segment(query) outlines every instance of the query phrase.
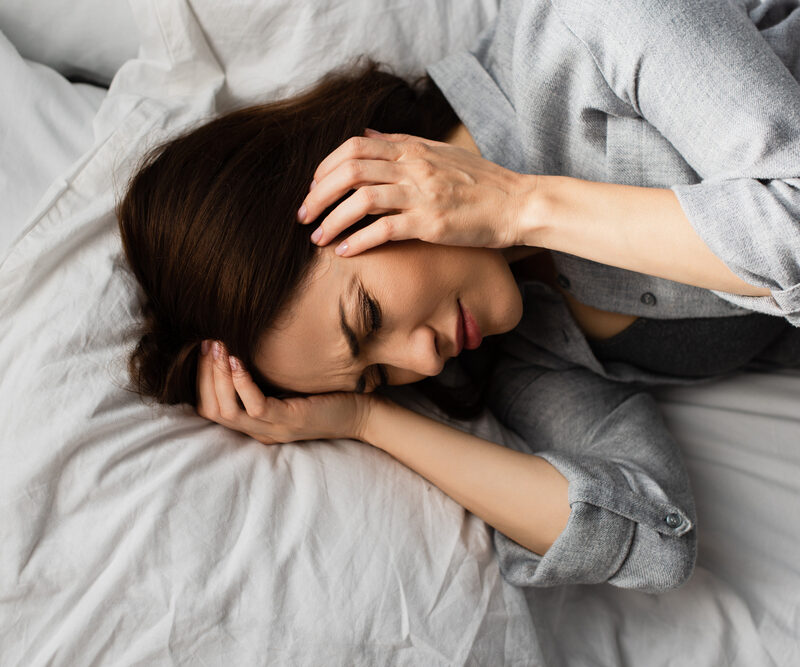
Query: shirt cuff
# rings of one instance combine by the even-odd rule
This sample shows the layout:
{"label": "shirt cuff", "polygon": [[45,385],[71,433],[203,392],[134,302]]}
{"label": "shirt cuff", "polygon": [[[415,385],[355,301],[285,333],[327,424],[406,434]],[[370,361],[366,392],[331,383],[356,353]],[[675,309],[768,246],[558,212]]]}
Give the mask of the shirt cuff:
{"label": "shirt cuff", "polygon": [[758,296],[747,296],[712,290],[714,294],[730,302],[757,312],[783,317],[792,324],[800,327],[800,264],[795,249],[800,246],[800,228],[797,224],[797,217],[800,213],[800,178],[763,180],[749,178],[734,178],[722,180],[709,180],[694,184],[675,185],[671,187],[693,229],[715,255],[721,259],[731,271],[749,284],[770,289],[772,295]]}
{"label": "shirt cuff", "polygon": [[[494,541],[502,576],[510,583],[519,586],[545,586],[609,582],[619,586],[654,592],[676,587],[685,582],[694,567],[696,545],[693,519],[668,498],[652,479],[615,463],[593,457],[572,455],[559,452],[544,452],[537,455],[547,460],[568,479],[571,513],[565,528],[544,556],[536,554],[495,530]],[[626,562],[635,557],[636,563]]]}
{"label": "shirt cuff", "polygon": [[784,318],[795,327],[800,327],[800,283],[784,289],[772,289],[771,295],[753,296],[740,295],[714,290],[710,290],[722,299],[739,306],[757,312]]}

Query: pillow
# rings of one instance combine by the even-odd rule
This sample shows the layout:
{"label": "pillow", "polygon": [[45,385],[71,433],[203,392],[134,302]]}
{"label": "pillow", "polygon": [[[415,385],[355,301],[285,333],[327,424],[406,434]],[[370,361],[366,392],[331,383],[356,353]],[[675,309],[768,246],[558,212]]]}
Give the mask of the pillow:
{"label": "pillow", "polygon": [[[536,664],[542,661],[524,595],[501,578],[487,526],[421,477],[376,448],[350,440],[306,442],[269,447],[197,416],[188,406],[148,406],[127,389],[126,357],[136,339],[141,296],[123,257],[113,211],[117,184],[123,183],[146,146],[210,115],[227,80],[188,4],[142,1],[132,5],[145,37],[141,59],[130,60],[119,70],[97,116],[95,145],[51,186],[32,214],[29,225],[0,266],[0,405],[8,406],[0,420],[0,502],[4,514],[0,558],[0,617],[14,620],[0,627],[3,659],[10,664],[192,664],[408,664]],[[250,24],[220,12],[208,27],[216,34],[248,33]],[[488,415],[470,428],[499,442],[510,436]],[[248,99],[234,84],[229,94]]]}
{"label": "pillow", "polygon": [[75,77],[107,86],[114,74],[125,61],[136,56],[139,40],[129,3],[124,0],[4,0],[0,5],[0,28],[17,48],[23,57],[49,66],[67,77]]}
{"label": "pillow", "polygon": [[272,98],[288,96],[332,69],[363,53],[393,66],[401,77],[422,74],[425,66],[462,47],[469,47],[482,28],[487,25],[497,12],[498,0],[284,0],[277,2],[248,1],[233,3],[220,3],[213,0],[193,0],[192,8],[214,54],[226,74],[226,83],[219,100],[224,106],[239,104],[265,96]]}
{"label": "pillow", "polygon": [[73,164],[77,158],[92,146],[94,140],[92,121],[106,93],[106,89],[86,84],[72,84],[59,73],[44,65],[24,60],[0,31],[0,261],[19,234],[35,205],[56,177]]}
{"label": "pillow", "polygon": [[[412,71],[460,46],[466,46],[479,29],[495,15],[499,0],[414,0],[300,0],[219,2],[200,0],[190,4],[221,65],[233,76],[225,90],[238,100],[263,93],[281,95],[310,82],[348,56],[365,52]],[[0,28],[24,57],[48,65],[64,75],[107,85],[124,62],[136,56],[140,40],[133,14],[138,3],[124,0],[77,0],[67,3],[54,0],[4,0],[0,7]]]}

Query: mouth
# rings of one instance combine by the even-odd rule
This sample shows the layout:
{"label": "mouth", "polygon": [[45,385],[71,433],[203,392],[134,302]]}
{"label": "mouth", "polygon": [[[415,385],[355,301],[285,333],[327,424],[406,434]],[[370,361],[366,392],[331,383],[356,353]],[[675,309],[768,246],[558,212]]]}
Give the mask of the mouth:
{"label": "mouth", "polygon": [[471,312],[459,301],[460,314],[459,319],[459,342],[458,351],[461,352],[462,347],[471,350],[475,349],[480,346],[483,337],[478,324]]}
{"label": "mouth", "polygon": [[463,348],[465,339],[464,322],[464,317],[460,302],[457,299],[458,307],[458,313],[456,325],[456,333],[454,338],[455,342],[455,353],[451,356],[458,356],[461,352]]}

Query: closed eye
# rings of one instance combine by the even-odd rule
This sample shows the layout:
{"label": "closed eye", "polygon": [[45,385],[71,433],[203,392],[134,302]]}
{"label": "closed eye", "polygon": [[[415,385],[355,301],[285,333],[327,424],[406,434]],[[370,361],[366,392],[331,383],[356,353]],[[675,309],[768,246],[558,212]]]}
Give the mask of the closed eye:
{"label": "closed eye", "polygon": [[[365,291],[361,291],[361,299],[364,322],[370,322],[367,337],[374,335],[381,329],[383,322],[382,312],[378,303],[369,295]],[[372,367],[378,375],[376,380],[373,372],[373,391],[378,388],[388,385],[388,376],[384,365],[377,364]]]}

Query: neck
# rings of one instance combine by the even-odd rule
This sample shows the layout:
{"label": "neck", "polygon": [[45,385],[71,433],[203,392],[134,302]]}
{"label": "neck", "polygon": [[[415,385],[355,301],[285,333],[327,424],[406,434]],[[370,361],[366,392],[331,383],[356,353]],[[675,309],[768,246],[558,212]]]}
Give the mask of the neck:
{"label": "neck", "polygon": [[463,123],[460,123],[445,137],[444,141],[449,144],[463,148],[478,155],[481,155],[480,150],[466,127]]}

